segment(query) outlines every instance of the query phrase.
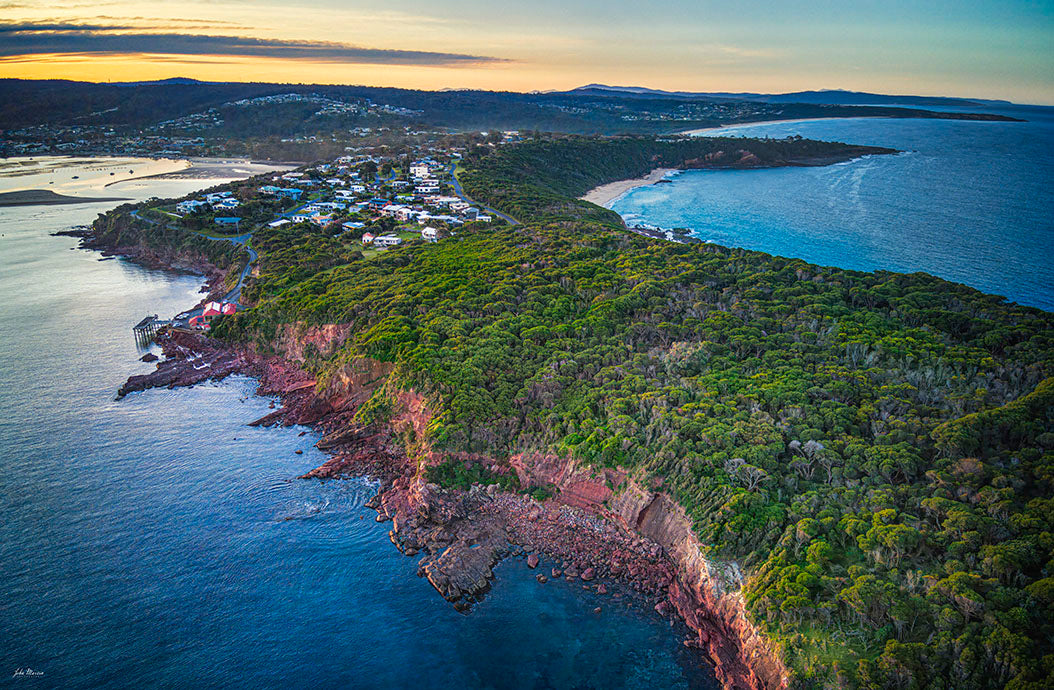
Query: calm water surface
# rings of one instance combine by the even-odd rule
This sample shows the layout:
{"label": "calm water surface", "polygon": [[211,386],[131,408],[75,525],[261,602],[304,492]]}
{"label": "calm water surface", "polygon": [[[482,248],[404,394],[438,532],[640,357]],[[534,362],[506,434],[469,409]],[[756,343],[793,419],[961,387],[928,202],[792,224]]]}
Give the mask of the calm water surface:
{"label": "calm water surface", "polygon": [[[179,390],[153,390],[114,402],[114,392],[129,374],[145,372],[129,328],[146,313],[172,314],[197,301],[200,280],[148,270],[71,248],[76,240],[48,234],[89,220],[111,204],[0,209],[0,511],[0,685],[17,687],[134,688],[151,687],[456,688],[715,687],[711,674],[681,643],[683,633],[642,604],[622,605],[560,581],[538,586],[521,559],[500,565],[492,593],[468,615],[458,614],[416,573],[416,560],[399,554],[364,503],[374,491],[366,481],[298,481],[294,477],[323,462],[314,433],[298,436],[299,429],[258,429],[244,425],[268,412],[267,400],[251,396],[255,385],[246,377]],[[128,183],[123,194],[140,198],[187,193],[205,182]],[[12,679],[18,667],[42,671],[44,677]]]}
{"label": "calm water surface", "polygon": [[1023,123],[904,119],[864,119],[815,121],[738,127],[708,134],[783,137],[796,134],[808,138],[891,147],[906,152],[895,156],[876,156],[829,167],[734,171],[690,171],[675,176],[672,183],[638,188],[610,205],[630,223],[643,223],[665,228],[686,227],[703,240],[857,270],[924,271],[1026,304],[1054,310],[1054,108],[1016,107],[996,111],[1029,120]]}

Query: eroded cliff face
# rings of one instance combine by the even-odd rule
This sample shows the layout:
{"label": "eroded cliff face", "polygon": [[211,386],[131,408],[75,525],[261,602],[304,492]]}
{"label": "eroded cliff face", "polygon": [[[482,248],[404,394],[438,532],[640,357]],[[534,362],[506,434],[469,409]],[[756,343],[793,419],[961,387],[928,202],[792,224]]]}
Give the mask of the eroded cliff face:
{"label": "eroded cliff face", "polygon": [[665,494],[647,491],[631,482],[610,504],[622,524],[662,546],[677,567],[677,576],[669,588],[670,602],[697,636],[697,643],[713,660],[718,677],[725,687],[764,688],[786,688],[789,683],[789,674],[781,660],[748,619],[741,591],[742,574],[735,563],[719,566],[706,559],[683,509]]}
{"label": "eroded cliff face", "polygon": [[675,568],[675,576],[668,585],[669,604],[677,611],[696,636],[694,644],[705,651],[714,663],[718,678],[726,688],[775,689],[789,686],[788,670],[747,617],[742,594],[742,573],[734,563],[720,566],[706,559],[685,510],[664,493],[647,490],[629,479],[625,472],[608,468],[596,471],[581,467],[571,460],[543,454],[522,454],[511,457],[511,462],[524,486],[551,484],[559,489],[557,501],[596,513],[660,546]]}

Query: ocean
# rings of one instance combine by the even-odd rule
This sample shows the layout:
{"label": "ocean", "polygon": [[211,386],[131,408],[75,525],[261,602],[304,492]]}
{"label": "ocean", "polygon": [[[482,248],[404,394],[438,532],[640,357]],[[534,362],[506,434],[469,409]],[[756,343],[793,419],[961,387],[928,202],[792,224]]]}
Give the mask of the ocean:
{"label": "ocean", "polygon": [[[375,491],[369,480],[306,481],[295,478],[326,460],[308,428],[265,429],[244,426],[267,413],[269,400],[253,396],[255,382],[241,376],[188,389],[152,390],[115,401],[115,391],[130,374],[147,372],[130,327],[146,314],[172,315],[199,300],[200,278],[146,269],[74,248],[77,240],[50,234],[89,221],[114,203],[0,209],[0,505],[0,674],[5,686],[24,688],[224,687],[353,688],[715,688],[713,673],[682,642],[687,632],[636,599],[616,601],[558,579],[540,586],[521,558],[500,564],[491,593],[467,615],[456,612],[416,571],[416,559],[399,554],[365,502]],[[186,194],[216,181],[139,180],[107,187],[106,194],[138,198]]]}
{"label": "ocean", "polygon": [[921,271],[1042,309],[1054,310],[1054,157],[1054,108],[1017,106],[988,110],[1028,120],[1024,122],[979,122],[929,119],[852,119],[805,121],[734,127],[703,133],[708,136],[802,137],[894,148],[904,152],[893,156],[874,156],[827,167],[723,171],[687,171],[671,175],[672,183],[638,187],[609,204],[631,225],[644,224],[664,228],[685,227],[700,239],[723,245],[753,249],[825,265],[861,270]]}

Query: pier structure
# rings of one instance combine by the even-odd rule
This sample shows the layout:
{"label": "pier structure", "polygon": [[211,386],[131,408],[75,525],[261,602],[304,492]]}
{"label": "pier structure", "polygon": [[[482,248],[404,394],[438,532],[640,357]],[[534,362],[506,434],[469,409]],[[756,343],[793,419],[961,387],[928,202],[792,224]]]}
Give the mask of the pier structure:
{"label": "pier structure", "polygon": [[137,344],[144,347],[150,344],[158,331],[163,327],[169,325],[169,321],[159,320],[157,313],[144,318],[132,328]]}

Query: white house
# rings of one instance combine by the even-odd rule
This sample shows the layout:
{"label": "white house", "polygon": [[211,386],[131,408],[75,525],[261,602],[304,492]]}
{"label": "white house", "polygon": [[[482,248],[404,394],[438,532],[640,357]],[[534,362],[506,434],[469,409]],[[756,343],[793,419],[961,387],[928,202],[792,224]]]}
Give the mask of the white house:
{"label": "white house", "polygon": [[426,227],[421,230],[421,236],[424,241],[434,243],[438,241],[438,234],[436,229],[431,227]]}
{"label": "white house", "polygon": [[393,235],[384,235],[373,238],[373,245],[379,248],[387,248],[397,246],[402,243],[402,239]]}
{"label": "white house", "polygon": [[268,227],[276,228],[290,223],[290,220],[282,218],[284,219],[279,219],[268,223]]}
{"label": "white house", "polygon": [[411,164],[409,171],[410,175],[415,178],[426,178],[429,174],[429,166],[424,163],[419,162]]}
{"label": "white house", "polygon": [[184,213],[182,214],[190,213],[201,207],[208,205],[207,202],[199,200],[186,200],[176,204],[176,209],[178,213]]}
{"label": "white house", "polygon": [[224,198],[211,202],[211,204],[214,209],[227,210],[237,208],[240,204],[239,200],[232,198]]}

